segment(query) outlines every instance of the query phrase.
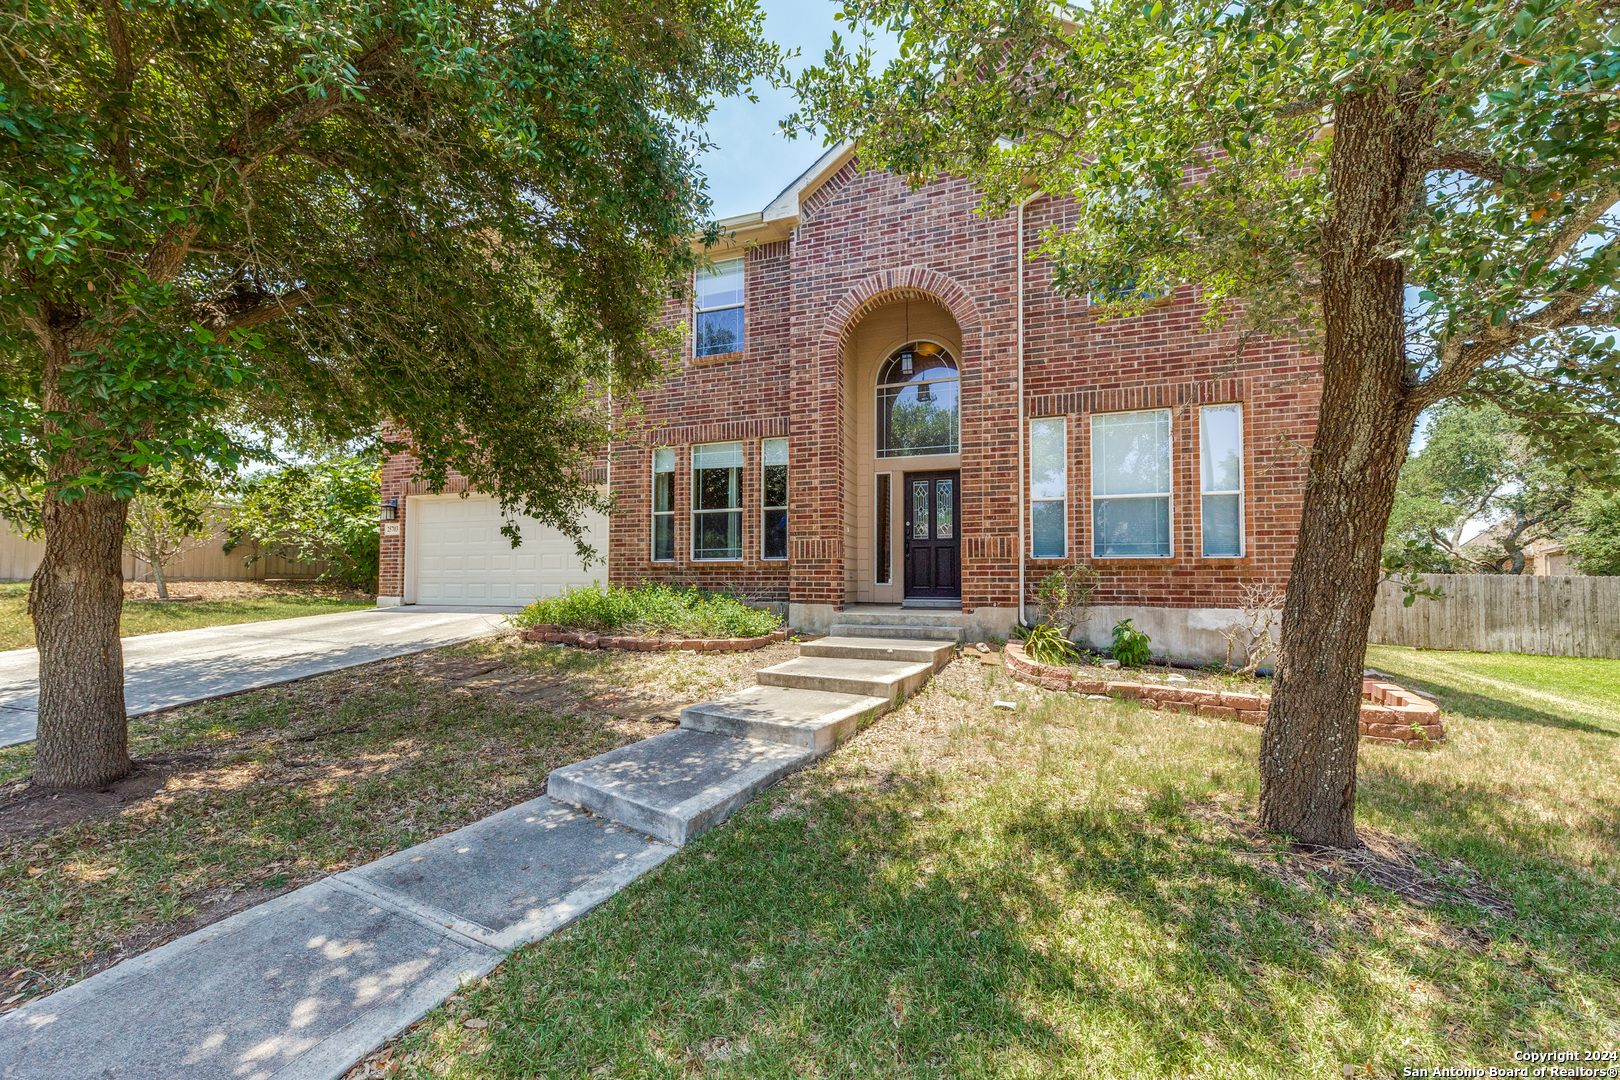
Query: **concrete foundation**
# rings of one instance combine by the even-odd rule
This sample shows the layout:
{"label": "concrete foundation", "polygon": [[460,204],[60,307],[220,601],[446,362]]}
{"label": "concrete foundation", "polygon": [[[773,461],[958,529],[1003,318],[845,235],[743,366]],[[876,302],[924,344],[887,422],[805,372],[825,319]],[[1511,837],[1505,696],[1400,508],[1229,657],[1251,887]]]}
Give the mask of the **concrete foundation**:
{"label": "concrete foundation", "polygon": [[[1150,635],[1152,655],[1215,663],[1226,662],[1227,643],[1224,634],[1229,627],[1243,619],[1238,609],[1141,607],[1121,605],[1105,605],[1091,608],[1087,623],[1074,634],[1075,639],[1097,648],[1110,648],[1112,639],[1112,627],[1122,619],[1132,619],[1134,627]],[[1272,634],[1274,642],[1278,638],[1279,628],[1274,626]],[[1232,662],[1241,663],[1243,658],[1235,655]],[[1036,612],[1031,607],[1030,618],[1035,619]]]}

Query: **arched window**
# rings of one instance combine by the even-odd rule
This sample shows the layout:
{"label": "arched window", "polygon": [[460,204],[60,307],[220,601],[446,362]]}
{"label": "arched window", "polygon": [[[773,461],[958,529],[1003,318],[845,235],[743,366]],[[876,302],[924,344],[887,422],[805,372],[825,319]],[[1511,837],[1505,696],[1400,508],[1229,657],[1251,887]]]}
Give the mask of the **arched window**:
{"label": "arched window", "polygon": [[944,348],[931,342],[911,342],[896,350],[881,366],[878,377],[878,457],[894,457],[957,453],[959,449],[959,375],[956,362]]}

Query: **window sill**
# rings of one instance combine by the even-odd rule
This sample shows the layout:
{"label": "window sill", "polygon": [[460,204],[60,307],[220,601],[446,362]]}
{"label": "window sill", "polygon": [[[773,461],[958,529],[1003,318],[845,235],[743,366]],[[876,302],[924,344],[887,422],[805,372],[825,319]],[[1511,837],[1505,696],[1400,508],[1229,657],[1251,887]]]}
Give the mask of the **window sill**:
{"label": "window sill", "polygon": [[745,561],[742,556],[730,557],[706,557],[692,556],[691,563],[711,564],[718,563],[741,563]]}
{"label": "window sill", "polygon": [[725,353],[691,357],[691,363],[693,367],[702,367],[722,364],[743,358],[745,354],[743,350]]}

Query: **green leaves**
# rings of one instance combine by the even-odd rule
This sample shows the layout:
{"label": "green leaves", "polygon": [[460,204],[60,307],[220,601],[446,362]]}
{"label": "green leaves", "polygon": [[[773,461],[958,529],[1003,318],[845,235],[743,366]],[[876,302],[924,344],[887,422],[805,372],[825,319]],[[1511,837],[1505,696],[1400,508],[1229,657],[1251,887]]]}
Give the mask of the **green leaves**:
{"label": "green leaves", "polygon": [[[1216,320],[1235,315],[1251,330],[1314,337],[1322,286],[1319,262],[1337,206],[1330,180],[1340,108],[1351,95],[1380,94],[1435,119],[1426,178],[1408,214],[1396,215],[1378,247],[1383,257],[1398,260],[1412,289],[1408,323],[1413,383],[1447,371],[1429,394],[1456,393],[1463,350],[1472,371],[1520,364],[1539,312],[1555,297],[1587,296],[1611,326],[1620,247],[1613,207],[1620,182],[1620,33],[1608,8],[1592,0],[1431,0],[1395,7],[1334,0],[1291,0],[1233,5],[1220,0],[1106,0],[1057,22],[1041,7],[1012,0],[868,0],[844,5],[854,24],[887,26],[902,38],[901,57],[881,72],[836,49],[800,80],[804,106],[795,122],[860,142],[863,160],[916,178],[966,171],[981,185],[986,212],[1003,212],[1027,194],[1030,180],[1075,209],[1041,238],[1061,290],[1128,300],[1132,283],[1198,282]],[[1140,304],[1111,302],[1102,307],[1109,317],[1135,314]]]}
{"label": "green leaves", "polygon": [[393,417],[433,436],[420,455],[434,479],[458,472],[559,524],[592,497],[582,468],[605,434],[601,410],[589,404],[605,385],[628,391],[657,372],[669,337],[651,329],[669,289],[694,263],[688,242],[708,214],[691,133],[717,97],[780,74],[780,53],[760,37],[762,15],[753,0],[617,0],[562,9],[428,0],[147,0],[93,9],[48,2],[8,7],[0,69],[0,483],[23,503],[48,491],[137,493],[149,471],[200,460],[230,469],[250,454],[248,431],[267,428],[345,441]]}

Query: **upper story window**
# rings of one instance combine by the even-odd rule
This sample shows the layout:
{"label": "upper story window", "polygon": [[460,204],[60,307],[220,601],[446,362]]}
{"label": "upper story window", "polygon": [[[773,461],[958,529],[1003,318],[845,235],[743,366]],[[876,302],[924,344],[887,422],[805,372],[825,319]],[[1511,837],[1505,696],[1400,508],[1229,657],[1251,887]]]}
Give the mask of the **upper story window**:
{"label": "upper story window", "polygon": [[904,345],[887,359],[879,370],[877,400],[878,456],[886,457],[952,454],[959,452],[959,374],[956,362],[943,347],[931,342],[914,342]]}
{"label": "upper story window", "polygon": [[703,357],[743,351],[744,345],[744,259],[738,258],[715,263],[713,270],[699,269],[695,278],[694,356]]}

